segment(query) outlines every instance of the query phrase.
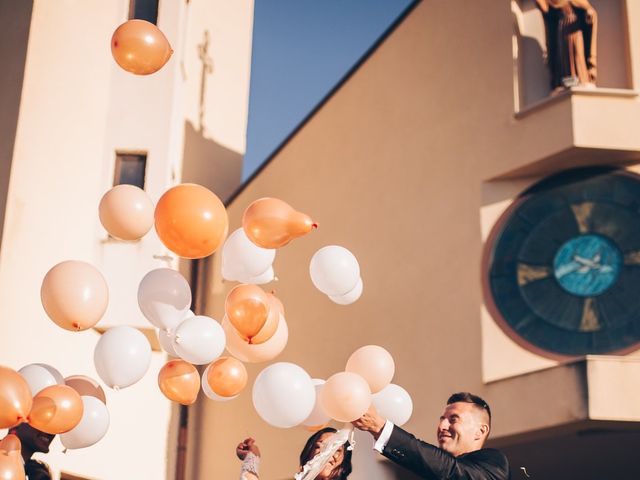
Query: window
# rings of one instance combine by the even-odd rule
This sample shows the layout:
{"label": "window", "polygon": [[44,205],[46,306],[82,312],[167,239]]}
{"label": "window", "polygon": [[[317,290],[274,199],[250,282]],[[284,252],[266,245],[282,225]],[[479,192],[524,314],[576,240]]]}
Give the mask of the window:
{"label": "window", "polygon": [[138,186],[139,188],[144,189],[145,179],[146,161],[147,157],[146,153],[141,154],[139,153],[116,153],[116,161],[113,185],[128,184]]}
{"label": "window", "polygon": [[159,0],[130,0],[129,11],[129,19],[138,19],[145,20],[152,23],[157,24],[158,8]]}

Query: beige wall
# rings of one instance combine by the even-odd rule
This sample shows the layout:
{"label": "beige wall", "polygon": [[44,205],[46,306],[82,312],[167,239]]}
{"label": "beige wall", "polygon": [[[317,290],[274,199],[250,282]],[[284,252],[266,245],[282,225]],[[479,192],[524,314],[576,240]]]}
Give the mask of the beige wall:
{"label": "beige wall", "polygon": [[[278,360],[298,363],[313,377],[325,378],[342,369],[350,353],[363,344],[382,344],[396,359],[396,382],[408,389],[416,407],[407,428],[428,441],[435,441],[435,422],[450,392],[470,389],[497,406],[493,428],[496,439],[589,418],[584,368],[551,368],[557,364],[521,349],[499,332],[483,308],[481,261],[486,235],[505,206],[538,177],[573,166],[600,162],[627,163],[637,160],[640,142],[635,132],[640,105],[633,92],[573,92],[547,102],[524,115],[515,115],[512,43],[513,23],[509,2],[464,2],[464,7],[434,0],[421,2],[410,15],[229,206],[231,229],[239,227],[243,210],[253,199],[273,195],[309,214],[320,224],[319,229],[279,250],[274,266],[280,281],[273,285],[285,305],[290,331],[289,344]],[[296,469],[297,455],[308,433],[302,429],[280,430],[266,425],[252,409],[250,387],[237,400],[224,404],[203,400],[194,409],[193,434],[201,449],[192,460],[195,478],[205,479],[214,471],[222,478],[233,478],[239,467],[233,453],[236,442],[249,435],[257,439],[263,452],[264,479],[289,478]],[[313,287],[308,274],[309,259],[318,248],[332,243],[347,247],[359,258],[365,290],[359,302],[347,307],[335,305]],[[219,283],[219,258],[209,262],[206,312],[220,319],[225,295],[231,286]],[[407,478],[405,473],[391,473],[360,450],[353,478]],[[640,22],[636,1],[628,1],[630,37],[635,39]],[[265,365],[249,366],[250,384]],[[513,409],[517,397],[521,409]]]}
{"label": "beige wall", "polygon": [[[150,269],[169,265],[177,267],[177,258],[162,259],[168,253],[153,231],[136,243],[121,243],[108,238],[98,219],[97,208],[101,196],[112,186],[116,151],[148,152],[145,189],[154,203],[167,188],[181,180],[183,157],[186,153],[184,135],[186,123],[195,121],[198,104],[217,119],[229,119],[226,123],[210,120],[205,135],[223,143],[240,163],[245,144],[253,3],[200,0],[167,0],[160,2],[158,24],[176,52],[161,72],[142,78],[123,72],[112,59],[108,44],[115,28],[127,19],[129,1],[75,0],[35,0],[27,44],[15,46],[15,62],[19,64],[22,46],[26,51],[22,96],[12,116],[2,111],[2,135],[6,135],[5,122],[17,124],[13,154],[6,159],[3,147],[0,205],[5,220],[0,255],[0,338],[1,364],[17,369],[32,362],[50,363],[65,375],[84,374],[98,378],[93,365],[93,350],[100,335],[93,331],[74,333],[61,330],[48,319],[40,304],[39,290],[43,276],[54,264],[67,259],[86,260],[101,269],[110,287],[110,305],[99,327],[127,324],[145,328],[151,327],[138,310],[136,296],[139,280]],[[155,352],[147,375],[138,384],[118,392],[107,391],[111,425],[106,437],[94,447],[64,453],[57,439],[45,459],[57,473],[61,470],[96,479],[149,479],[174,478],[176,438],[172,406],[157,388],[157,373],[166,359],[164,354]],[[228,60],[217,62],[217,76],[226,78],[226,83],[212,82],[201,100],[199,87],[200,69],[192,57],[205,30],[209,30]],[[190,160],[196,166],[211,160],[195,153]],[[6,91],[21,95],[17,83]]]}

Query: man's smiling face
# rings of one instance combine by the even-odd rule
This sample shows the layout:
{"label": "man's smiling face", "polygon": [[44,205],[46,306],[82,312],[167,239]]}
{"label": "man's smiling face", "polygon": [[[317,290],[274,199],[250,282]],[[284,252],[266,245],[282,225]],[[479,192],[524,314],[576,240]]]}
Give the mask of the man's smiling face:
{"label": "man's smiling face", "polygon": [[486,435],[482,425],[488,430],[488,425],[485,421],[485,415],[478,407],[471,403],[461,402],[458,402],[447,405],[440,419],[437,431],[437,436],[439,447],[455,456],[474,451],[480,448]]}

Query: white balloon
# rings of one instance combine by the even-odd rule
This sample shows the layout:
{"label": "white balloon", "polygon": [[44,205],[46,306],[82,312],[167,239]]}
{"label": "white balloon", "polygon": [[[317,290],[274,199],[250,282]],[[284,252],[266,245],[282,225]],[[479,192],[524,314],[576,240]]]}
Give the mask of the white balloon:
{"label": "white balloon", "polygon": [[202,375],[201,381],[201,385],[203,393],[210,399],[215,401],[224,402],[235,399],[238,395],[227,397],[221,396],[214,392],[210,387],[207,380],[209,371],[210,365],[206,367],[206,368]]}
{"label": "white balloon", "polygon": [[242,277],[237,280],[240,282],[246,284],[260,285],[272,282],[275,278],[275,275],[273,267],[269,267],[269,269],[261,274],[256,276],[250,277]]}
{"label": "white balloon", "polygon": [[407,391],[401,387],[395,384],[389,384],[379,392],[372,395],[374,406],[382,416],[388,419],[396,425],[401,426],[405,424],[412,415],[413,407],[413,403],[411,398]]}
{"label": "white balloon", "polygon": [[314,386],[316,394],[316,401],[313,409],[311,413],[302,423],[305,426],[312,427],[316,427],[327,424],[331,420],[330,416],[325,413],[317,399],[325,383],[325,380],[319,379],[312,379]]}
{"label": "white balloon", "polygon": [[257,277],[261,275],[270,268],[275,258],[276,253],[275,249],[266,249],[258,246],[251,242],[246,235],[242,227],[232,233],[226,240],[222,250],[222,275],[226,280],[239,281],[243,278]]}
{"label": "white balloon", "polygon": [[163,350],[171,356],[178,358],[179,356],[174,347],[175,334],[174,331],[169,331],[161,329],[157,329],[157,334],[160,345]]}
{"label": "white balloon", "polygon": [[173,330],[181,323],[190,307],[192,299],[191,290],[187,281],[179,272],[168,268],[160,268],[148,272],[140,282],[138,290],[138,304],[144,316],[156,327],[167,330]]}
{"label": "white balloon", "polygon": [[[175,357],[179,357],[178,353],[176,352],[174,347],[175,331],[171,330],[158,329],[157,334],[160,345],[163,350],[171,356]],[[183,318],[181,322],[189,318],[193,318],[195,314],[190,310],[188,310]]]}
{"label": "white balloon", "polygon": [[257,377],[254,384],[252,395],[254,407],[261,418],[272,426],[283,428],[290,428],[303,422],[312,413],[316,399],[316,394],[314,385],[308,373],[298,365],[285,362],[279,362],[271,365],[263,370]]}
{"label": "white balloon", "polygon": [[108,410],[105,404],[97,398],[90,396],[81,396],[84,408],[82,419],[76,427],[69,431],[60,435],[61,442],[66,449],[78,449],[88,447],[95,444],[104,437],[108,430],[110,422],[110,418]]}
{"label": "white balloon", "polygon": [[18,371],[26,381],[29,386],[32,395],[34,396],[43,389],[49,386],[56,385],[64,385],[64,378],[57,369],[46,364],[39,363],[35,363],[24,366]]}
{"label": "white balloon", "polygon": [[148,370],[151,360],[151,347],[148,340],[142,332],[130,326],[117,326],[109,329],[100,338],[95,348],[94,355],[94,361],[97,372],[104,383],[110,387],[116,389],[124,388],[133,384],[140,380]]}
{"label": "white balloon", "polygon": [[312,281],[316,288],[329,296],[340,297],[352,291],[356,286],[360,277],[360,270],[358,262],[356,258],[350,251],[343,247],[333,245],[321,248],[312,257],[309,268]]}
{"label": "white balloon", "polygon": [[353,303],[359,299],[363,292],[363,283],[361,278],[359,278],[358,282],[354,288],[354,289],[344,295],[340,296],[329,296],[330,300],[337,304],[342,305],[348,305]]}
{"label": "white balloon", "polygon": [[175,335],[173,345],[174,349],[183,360],[196,365],[203,365],[211,362],[221,355],[225,347],[226,341],[224,331],[219,323],[210,317],[198,315],[187,319],[182,322],[175,331]]}

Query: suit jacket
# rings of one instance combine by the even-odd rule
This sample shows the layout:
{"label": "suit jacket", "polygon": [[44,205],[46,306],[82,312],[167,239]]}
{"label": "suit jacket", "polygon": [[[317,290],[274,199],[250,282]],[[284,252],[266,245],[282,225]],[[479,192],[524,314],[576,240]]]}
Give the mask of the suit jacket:
{"label": "suit jacket", "polygon": [[455,457],[442,449],[422,441],[395,425],[388,442],[383,451],[383,455],[427,480],[506,480],[510,479],[507,457],[498,450],[486,448]]}

